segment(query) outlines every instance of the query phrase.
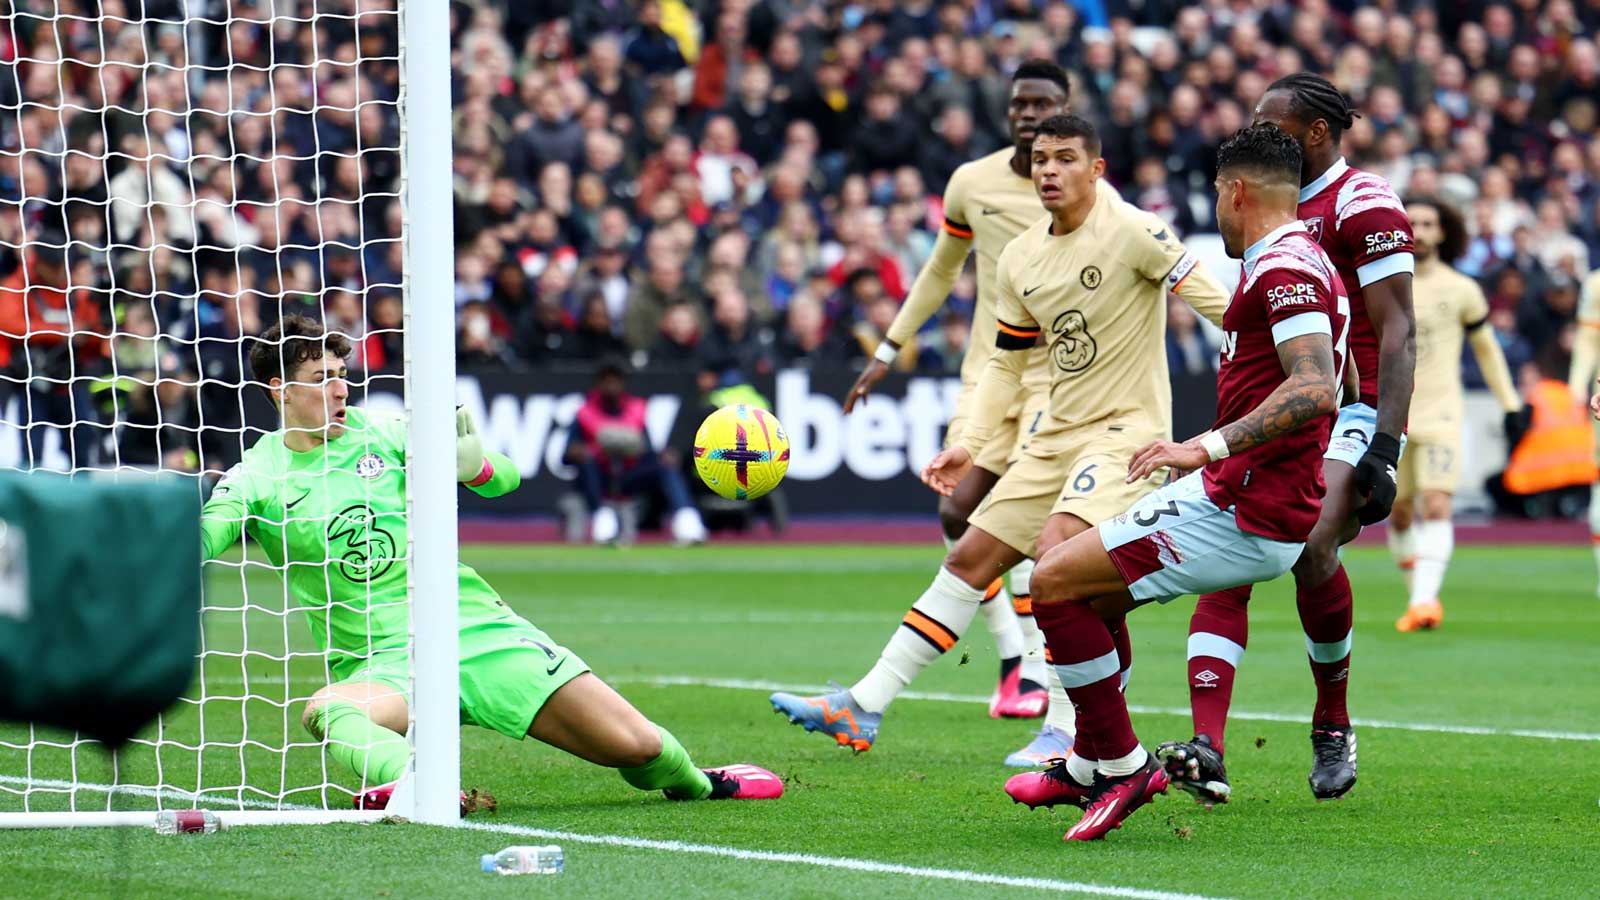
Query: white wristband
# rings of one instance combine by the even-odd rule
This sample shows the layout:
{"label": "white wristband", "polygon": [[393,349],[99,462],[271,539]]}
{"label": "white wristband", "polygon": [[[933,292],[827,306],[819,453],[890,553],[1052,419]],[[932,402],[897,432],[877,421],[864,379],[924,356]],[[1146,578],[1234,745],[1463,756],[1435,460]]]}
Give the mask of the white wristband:
{"label": "white wristband", "polygon": [[1210,431],[1201,436],[1200,443],[1206,450],[1211,461],[1215,462],[1227,458],[1230,454],[1230,450],[1224,436],[1218,431]]}
{"label": "white wristband", "polygon": [[879,343],[874,353],[874,358],[878,361],[886,365],[892,365],[896,360],[900,351],[886,340]]}

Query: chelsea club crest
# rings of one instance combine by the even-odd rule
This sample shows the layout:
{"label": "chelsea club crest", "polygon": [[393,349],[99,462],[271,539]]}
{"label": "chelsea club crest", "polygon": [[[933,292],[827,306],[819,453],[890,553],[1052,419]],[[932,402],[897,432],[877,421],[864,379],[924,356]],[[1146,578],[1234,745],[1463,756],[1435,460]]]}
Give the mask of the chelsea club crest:
{"label": "chelsea club crest", "polygon": [[369,452],[358,459],[355,468],[357,474],[364,479],[373,479],[382,474],[386,467],[385,461],[375,453]]}

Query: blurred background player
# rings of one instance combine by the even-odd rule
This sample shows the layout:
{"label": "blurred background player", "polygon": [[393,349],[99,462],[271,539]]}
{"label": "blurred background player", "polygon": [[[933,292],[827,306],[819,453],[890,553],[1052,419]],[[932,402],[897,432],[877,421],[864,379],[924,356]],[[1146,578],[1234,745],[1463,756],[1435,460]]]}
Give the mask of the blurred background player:
{"label": "blurred background player", "polygon": [[[878,349],[845,398],[846,415],[884,378],[897,356],[947,298],[960,275],[970,251],[976,250],[977,297],[966,352],[961,365],[962,389],[946,431],[946,447],[956,444],[970,420],[976,382],[995,345],[995,267],[1002,248],[1022,231],[1045,215],[1030,176],[1030,150],[1038,123],[1069,110],[1070,81],[1064,69],[1049,60],[1033,59],[1022,62],[1012,77],[1007,117],[1011,145],[959,166],[950,177],[943,198],[944,221],[930,255]],[[1047,695],[1042,637],[1033,622],[1027,584],[1032,562],[1026,559],[1011,571],[1009,592],[998,575],[986,589],[980,607],[1000,657],[1000,677],[989,707],[991,717],[1037,717],[1045,711]],[[1048,403],[1049,372],[1042,346],[1029,352],[1022,394],[976,460],[972,471],[952,495],[939,499],[939,514],[947,550],[965,533],[969,516],[1006,470],[1010,457],[1027,439]],[[1071,745],[1071,710],[1058,710],[1039,736],[1058,755]],[[884,665],[897,665],[886,649]],[[901,671],[908,683],[915,670]]]}
{"label": "blurred background player", "polygon": [[[770,697],[774,708],[808,731],[820,731],[858,752],[872,747],[885,709],[916,674],[953,646],[970,623],[986,588],[996,575],[1124,508],[1162,483],[1165,471],[1130,480],[1127,466],[1135,449],[1170,433],[1170,388],[1165,362],[1166,292],[1174,289],[1207,318],[1220,323],[1227,292],[1172,235],[1164,221],[1098,189],[1104,167],[1098,134],[1088,120],[1069,115],[1048,118],[1038,126],[1031,153],[1033,184],[1047,213],[1006,246],[996,264],[996,350],[981,372],[972,400],[972,416],[956,445],[937,454],[924,471],[924,482],[948,497],[966,477],[1019,395],[1031,352],[1042,336],[1047,340],[1051,403],[1036,433],[979,506],[929,587],[912,607],[872,670],[849,689],[806,698],[779,691]],[[1119,674],[1131,664],[1125,628],[1119,628]]]}
{"label": "blurred background player", "polygon": [[[1350,359],[1360,378],[1359,396],[1341,408],[1322,470],[1328,484],[1317,528],[1308,536],[1305,556],[1294,566],[1297,604],[1317,693],[1313,712],[1311,790],[1319,800],[1343,796],[1357,778],[1356,741],[1347,706],[1354,605],[1349,581],[1337,549],[1353,538],[1361,526],[1387,517],[1397,491],[1396,472],[1410,406],[1414,368],[1413,271],[1412,237],[1402,204],[1383,177],[1349,167],[1339,149],[1342,134],[1354,124],[1356,113],[1336,86],[1323,77],[1302,72],[1279,79],[1265,91],[1255,109],[1254,122],[1276,125],[1300,142],[1303,166],[1298,216],[1336,266],[1351,302]],[[1220,753],[1236,671],[1247,645],[1249,584],[1200,597],[1191,621],[1189,644],[1190,696],[1196,735],[1205,737]]]}
{"label": "blurred background player", "polygon": [[[1570,391],[1576,402],[1589,404],[1596,382],[1596,371],[1600,364],[1600,266],[1583,282],[1577,316],[1578,328],[1574,339],[1568,381]],[[1592,494],[1588,514],[1592,545],[1598,571],[1600,571],[1600,502]],[[1600,581],[1597,581],[1596,595],[1600,598]],[[1600,425],[1595,430],[1600,434]]]}
{"label": "blurred background player", "polygon": [[1296,562],[1317,522],[1323,488],[1322,461],[1338,399],[1349,306],[1333,264],[1295,217],[1300,155],[1295,139],[1270,124],[1241,130],[1217,152],[1217,214],[1228,255],[1243,260],[1242,278],[1227,308],[1218,381],[1218,413],[1214,429],[1180,444],[1157,439],[1123,464],[1130,483],[1167,468],[1188,473],[1086,533],[1081,533],[1041,555],[1035,573],[1035,610],[1060,677],[1079,713],[1079,751],[1051,771],[1085,812],[1065,840],[1098,840],[1167,787],[1172,777],[1190,777],[1188,750],[1206,749],[1202,742],[1162,745],[1168,770],[1138,742],[1119,683],[1115,624],[1136,606],[1230,585],[1276,579]]}
{"label": "blurred background player", "polygon": [[595,543],[612,543],[622,535],[622,524],[617,505],[641,499],[654,499],[661,503],[669,519],[672,536],[680,544],[704,543],[708,533],[692,499],[684,476],[671,451],[658,452],[651,444],[646,421],[646,400],[627,392],[625,372],[621,364],[610,360],[599,367],[594,386],[574,417],[565,458],[578,470],[577,480],[591,514],[591,535]]}
{"label": "blurred background player", "polygon": [[[1468,235],[1458,211],[1436,198],[1413,198],[1405,204],[1415,240],[1416,269],[1413,287],[1416,323],[1416,369],[1407,450],[1399,462],[1396,501],[1389,521],[1388,546],[1405,576],[1410,603],[1395,625],[1402,632],[1435,628],[1442,622],[1443,611],[1439,595],[1454,543],[1450,506],[1459,481],[1463,419],[1462,344],[1469,341],[1485,382],[1509,418],[1523,407],[1489,317],[1488,303],[1478,283],[1455,270],[1447,261],[1461,258]],[[1420,504],[1421,521],[1412,525]]]}
{"label": "blurred background player", "polygon": [[[302,316],[289,316],[266,332],[250,352],[251,373],[281,412],[281,430],[263,435],[216,487],[203,509],[204,556],[210,560],[235,544],[244,530],[282,575],[293,598],[303,607],[334,682],[318,690],[306,704],[302,722],[326,747],[326,753],[375,787],[355,797],[357,805],[381,809],[410,761],[408,699],[411,677],[407,569],[406,424],[402,418],[374,416],[348,404],[350,340]],[[520,740],[526,735],[596,764],[617,769],[628,784],[679,799],[766,799],[782,795],[781,780],[761,768],[744,765],[700,771],[671,733],[651,722],[594,674],[580,658],[514,612],[473,569],[459,564],[461,721]],[[484,451],[469,414],[457,412],[457,480],[484,497],[502,496],[518,488],[521,476],[507,456]]]}

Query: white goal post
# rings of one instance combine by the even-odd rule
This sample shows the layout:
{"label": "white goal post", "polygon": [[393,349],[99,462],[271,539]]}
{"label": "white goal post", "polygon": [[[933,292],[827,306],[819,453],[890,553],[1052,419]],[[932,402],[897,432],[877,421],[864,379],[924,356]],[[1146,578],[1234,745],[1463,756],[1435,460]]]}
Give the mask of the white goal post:
{"label": "white goal post", "polygon": [[[333,763],[299,721],[306,700],[332,678],[305,620],[328,608],[302,607],[251,544],[207,564],[197,676],[188,694],[115,755],[80,734],[0,722],[0,827],[152,826],[162,810],[210,809],[224,826],[369,821],[395,816],[438,825],[459,821],[459,753],[450,31],[448,4],[413,0],[111,0],[79,7],[65,0],[12,0],[13,15],[0,20],[0,180],[14,173],[19,196],[0,198],[0,290],[53,290],[67,312],[14,331],[0,324],[0,470],[89,472],[108,478],[160,469],[191,480],[202,493],[275,423],[247,361],[251,337],[284,314],[309,314],[352,341],[350,402],[400,394],[408,420],[405,547],[410,617],[410,765],[385,810],[357,810],[351,801],[374,783]],[[65,281],[39,280],[58,258]]]}

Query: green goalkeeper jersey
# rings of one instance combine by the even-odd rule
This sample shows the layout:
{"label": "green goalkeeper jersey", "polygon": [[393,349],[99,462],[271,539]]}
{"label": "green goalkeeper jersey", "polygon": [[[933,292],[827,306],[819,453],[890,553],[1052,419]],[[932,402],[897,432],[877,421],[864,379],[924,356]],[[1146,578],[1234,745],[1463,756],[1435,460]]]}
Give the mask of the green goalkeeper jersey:
{"label": "green goalkeeper jersey", "polygon": [[[405,464],[406,423],[403,417],[375,413],[349,408],[346,433],[311,450],[297,453],[286,446],[282,429],[263,435],[222,478],[202,510],[204,558],[213,559],[247,532],[273,567],[281,572],[293,600],[306,608],[312,632],[335,674],[351,671],[376,654],[395,659],[408,648],[406,479]],[[473,568],[459,565],[459,619],[461,628],[515,617]],[[508,458],[490,453],[497,477],[477,491],[490,497],[510,491],[519,480]]]}

